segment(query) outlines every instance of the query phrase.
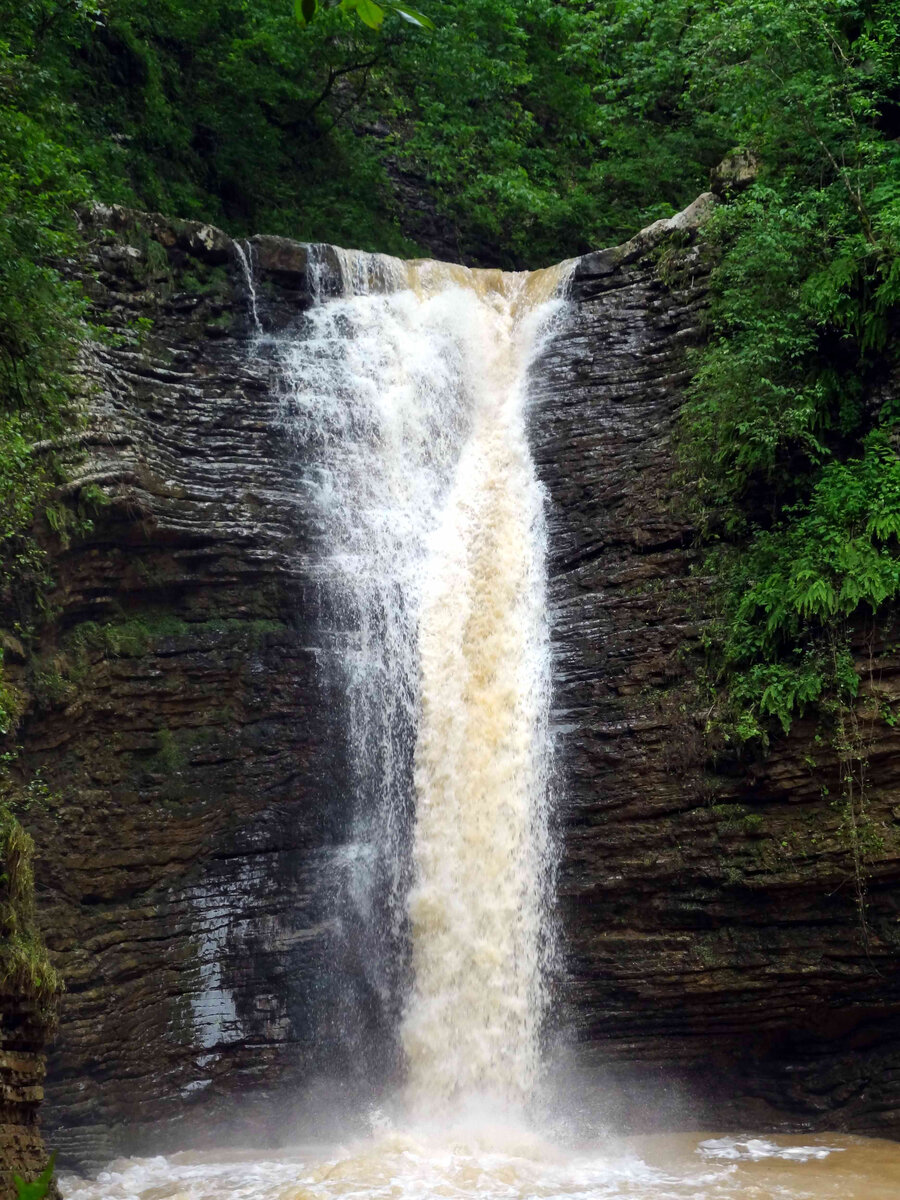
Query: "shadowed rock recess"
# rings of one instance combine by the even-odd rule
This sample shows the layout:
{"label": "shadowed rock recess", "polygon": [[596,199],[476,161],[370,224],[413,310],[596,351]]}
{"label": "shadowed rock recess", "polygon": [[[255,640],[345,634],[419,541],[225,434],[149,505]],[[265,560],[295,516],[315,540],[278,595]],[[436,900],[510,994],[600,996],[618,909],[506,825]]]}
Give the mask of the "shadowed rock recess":
{"label": "shadowed rock recess", "polygon": [[[219,230],[108,209],[87,220],[97,319],[127,334],[121,343],[96,347],[88,364],[90,421],[71,453],[69,493],[102,490],[91,533],[55,550],[57,615],[31,665],[25,739],[29,766],[41,769],[54,798],[30,824],[38,846],[39,909],[48,944],[68,984],[46,1084],[45,1139],[71,1162],[94,1167],[125,1150],[165,1149],[237,1111],[247,1119],[320,1077],[380,1074],[337,1038],[340,1004],[352,1003],[373,1045],[391,1043],[362,982],[331,995],[336,942],[328,896],[348,833],[340,700],[327,693],[328,657],[314,572],[317,530],[298,498],[296,453],[279,427],[278,369],[267,346],[254,347],[247,292],[236,248]],[[900,1132],[900,736],[884,723],[871,726],[869,815],[882,840],[868,874],[864,932],[833,766],[810,725],[778,744],[763,762],[712,761],[702,733],[706,707],[693,680],[704,593],[674,467],[671,434],[687,376],[684,349],[700,337],[708,261],[692,241],[705,199],[684,217],[577,264],[571,313],[535,370],[529,435],[549,503],[559,780],[560,914],[565,962],[558,987],[560,1040],[614,1118],[631,1129],[669,1122]],[[309,304],[304,246],[265,236],[251,241],[259,301],[267,329],[288,328]],[[900,694],[900,658],[875,644],[880,691]]]}

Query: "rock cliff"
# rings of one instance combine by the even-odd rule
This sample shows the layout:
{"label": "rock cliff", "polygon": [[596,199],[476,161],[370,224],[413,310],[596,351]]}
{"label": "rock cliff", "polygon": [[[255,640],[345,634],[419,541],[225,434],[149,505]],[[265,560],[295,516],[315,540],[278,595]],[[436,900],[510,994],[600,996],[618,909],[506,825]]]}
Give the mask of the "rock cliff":
{"label": "rock cliff", "polygon": [[[325,976],[331,931],[319,908],[341,836],[340,730],[329,715],[310,618],[318,601],[305,567],[312,535],[298,509],[291,454],[277,424],[278,398],[267,353],[250,354],[246,299],[233,245],[213,230],[147,221],[137,228],[125,213],[95,214],[92,299],[119,343],[97,347],[86,367],[91,383],[87,427],[70,451],[68,494],[95,498],[92,531],[55,550],[54,618],[26,672],[33,704],[25,719],[25,750],[32,769],[42,769],[51,797],[31,824],[41,850],[38,870],[46,941],[66,979],[60,1034],[51,1053],[47,1140],[67,1160],[97,1167],[122,1148],[127,1127],[144,1148],[189,1137],[193,1112],[218,1113],[222,1095],[260,1094],[320,1067],[329,1036],[310,1015],[328,1011]],[[271,244],[286,293],[292,281],[281,246]]]}
{"label": "rock cliff", "polygon": [[[96,349],[85,370],[92,384],[86,428],[68,446],[69,497],[91,505],[93,528],[55,547],[54,617],[19,679],[31,698],[24,725],[28,765],[43,772],[51,798],[30,823],[39,847],[40,910],[48,944],[68,983],[48,1076],[47,1140],[72,1162],[94,1167],[124,1150],[161,1149],[235,1113],[235,1098],[252,1098],[251,1119],[313,1077],[347,1074],[351,1065],[334,1034],[329,958],[338,952],[326,902],[347,833],[339,700],[327,694],[327,658],[338,651],[318,633],[314,527],[297,501],[295,452],[279,425],[278,375],[268,345],[256,343],[240,253],[221,232],[107,209],[87,221],[97,315],[121,337]],[[884,722],[868,725],[868,817],[881,839],[858,881],[839,806],[840,784],[813,727],[802,727],[758,761],[710,751],[696,676],[705,591],[673,461],[672,433],[687,375],[685,349],[700,337],[707,265],[692,239],[703,205],[669,228],[655,227],[623,248],[584,257],[575,271],[573,311],[536,371],[530,437],[550,502],[560,810],[560,918],[566,955],[558,1023],[590,1086],[600,1084],[612,1118],[636,1128],[668,1120],[900,1133],[900,758],[897,734]],[[282,239],[254,238],[249,249],[267,329],[289,326],[308,304],[305,248]],[[872,648],[881,693],[900,695],[900,660],[885,635]],[[380,1016],[361,982],[350,1001],[377,1035]]]}
{"label": "rock cliff", "polygon": [[0,987],[0,1011],[3,1025],[0,1029],[0,1195],[6,1200],[15,1195],[11,1177],[14,1172],[35,1179],[46,1166],[48,1156],[41,1138],[38,1116],[43,1094],[45,1064],[43,1050],[48,1034],[48,1023],[39,1003],[22,993],[19,987],[9,984]]}
{"label": "rock cliff", "polygon": [[614,1123],[637,1129],[685,1122],[699,1127],[840,1128],[892,1136],[900,1135],[900,905],[900,748],[892,721],[878,714],[900,697],[900,661],[893,627],[858,632],[857,653],[864,681],[858,710],[860,754],[867,761],[865,794],[849,812],[833,750],[814,722],[799,723],[764,755],[741,756],[705,738],[711,696],[697,682],[704,661],[699,642],[710,604],[671,443],[688,373],[684,349],[701,338],[707,265],[700,247],[659,225],[620,249],[584,257],[576,268],[571,319],[538,369],[531,433],[539,470],[550,495],[552,600],[561,773],[561,915],[567,958],[562,987],[572,1058]]}
{"label": "rock cliff", "polygon": [[46,1167],[48,1155],[42,1142],[39,1125],[39,1108],[44,1096],[45,1045],[53,1029],[56,980],[34,935],[29,840],[18,824],[0,812],[0,998],[0,1197],[9,1200],[16,1194],[13,1182],[14,1173],[29,1179],[37,1178]]}

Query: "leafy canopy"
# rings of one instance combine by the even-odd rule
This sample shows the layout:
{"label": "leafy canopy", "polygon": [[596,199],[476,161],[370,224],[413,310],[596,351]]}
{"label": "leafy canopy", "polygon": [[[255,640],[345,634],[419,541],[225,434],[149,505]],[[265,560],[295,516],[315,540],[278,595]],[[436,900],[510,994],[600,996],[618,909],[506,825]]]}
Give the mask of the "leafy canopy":
{"label": "leafy canopy", "polygon": [[754,735],[853,683],[829,649],[846,622],[885,613],[897,595],[895,513],[900,210],[900,16],[891,0],[431,0],[426,12],[379,0],[165,0],[5,0],[0,66],[0,535],[11,562],[52,484],[52,468],[31,449],[72,420],[71,367],[85,329],[83,299],[60,268],[79,248],[74,209],[97,198],[212,221],[239,235],[262,231],[401,254],[432,253],[505,268],[535,266],[625,239],[642,225],[680,209],[707,185],[709,171],[727,151],[743,146],[761,163],[757,182],[722,206],[707,234],[716,252],[706,346],[694,358],[695,377],[681,433],[686,473],[696,484],[719,606],[714,653],[735,728]]}
{"label": "leafy canopy", "polygon": [[732,114],[735,141],[754,150],[762,165],[758,182],[719,211],[708,233],[721,254],[713,277],[708,342],[695,358],[696,372],[682,433],[685,463],[698,485],[706,527],[714,547],[707,564],[719,586],[721,613],[712,637],[730,698],[731,722],[740,736],[764,736],[767,718],[777,718],[784,730],[809,703],[854,695],[859,680],[847,666],[849,624],[887,613],[900,591],[900,474],[896,378],[900,306],[900,88],[900,13],[892,3],[854,0],[783,4],[741,0],[699,21],[694,34],[705,49],[689,89]]}

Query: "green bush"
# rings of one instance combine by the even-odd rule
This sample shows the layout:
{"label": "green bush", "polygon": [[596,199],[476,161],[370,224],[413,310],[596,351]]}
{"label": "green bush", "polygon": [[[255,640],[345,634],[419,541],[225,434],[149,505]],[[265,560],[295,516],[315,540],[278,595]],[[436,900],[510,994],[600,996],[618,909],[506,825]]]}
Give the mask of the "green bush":
{"label": "green bush", "polygon": [[704,525],[713,548],[705,566],[717,583],[721,612],[709,635],[728,695],[731,729],[740,737],[766,736],[766,719],[776,717],[784,730],[810,704],[852,698],[858,686],[847,643],[849,624],[885,614],[900,591],[900,469],[897,434],[900,401],[886,381],[897,362],[900,292],[900,148],[888,134],[900,97],[900,15],[887,3],[772,4],[743,0],[709,19],[726,34],[696,76],[708,96],[716,86],[740,120],[735,132],[761,159],[759,182],[718,212],[708,232],[722,257],[713,276],[708,343],[695,358],[696,372],[681,437],[687,472],[696,480]]}

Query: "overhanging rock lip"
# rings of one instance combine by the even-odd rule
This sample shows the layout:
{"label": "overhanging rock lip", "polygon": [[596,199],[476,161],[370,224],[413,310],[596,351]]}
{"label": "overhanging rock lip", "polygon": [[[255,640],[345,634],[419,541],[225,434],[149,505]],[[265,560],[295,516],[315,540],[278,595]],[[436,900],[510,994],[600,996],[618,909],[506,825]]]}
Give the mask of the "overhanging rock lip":
{"label": "overhanging rock lip", "polygon": [[[119,205],[95,204],[81,210],[80,217],[85,225],[106,227],[122,233],[132,226],[139,226],[167,248],[177,247],[215,265],[236,260],[236,240],[211,223],[166,217],[162,214]],[[658,220],[641,230],[625,243],[589,252],[576,259],[571,279],[584,281],[612,275],[620,268],[642,257],[673,232],[692,232],[700,228],[709,217],[717,201],[712,190],[698,196],[690,205],[670,218]],[[278,235],[257,234],[243,242],[252,249],[253,266],[302,287],[307,285],[310,243]],[[326,265],[337,268],[336,248],[329,244],[321,244]]]}
{"label": "overhanging rock lip", "polygon": [[692,232],[700,228],[708,219],[716,203],[715,194],[709,191],[703,193],[682,211],[667,219],[661,219],[644,228],[623,244],[590,252],[577,259],[572,278],[578,282],[613,275],[620,267],[630,264],[649,252],[667,236],[674,232]]}
{"label": "overhanging rock lip", "polygon": [[149,212],[120,205],[95,204],[81,210],[79,214],[82,223],[123,233],[133,227],[140,227],[167,249],[177,247],[190,253],[195,257],[217,266],[234,258],[234,240],[222,230],[208,222],[169,218],[159,213]]}
{"label": "overhanging rock lip", "polygon": [[[276,275],[281,280],[286,283],[294,283],[306,287],[308,280],[309,256],[309,244],[282,236],[274,235],[256,234],[247,243],[251,248],[253,269]],[[328,245],[325,250],[330,252],[327,259],[329,266],[333,269],[339,271],[336,252]]]}

